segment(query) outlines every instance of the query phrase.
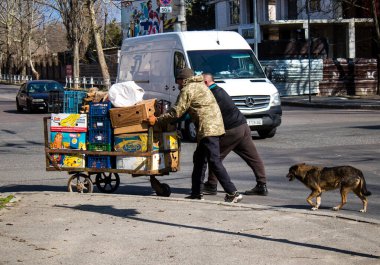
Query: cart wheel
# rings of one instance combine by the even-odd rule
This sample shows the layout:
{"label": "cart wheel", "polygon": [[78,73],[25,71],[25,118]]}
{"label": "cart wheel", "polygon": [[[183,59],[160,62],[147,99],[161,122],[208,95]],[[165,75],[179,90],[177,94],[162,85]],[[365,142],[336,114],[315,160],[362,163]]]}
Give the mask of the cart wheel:
{"label": "cart wheel", "polygon": [[76,173],[69,178],[68,183],[68,190],[69,192],[88,193],[92,193],[93,191],[93,185],[91,180],[90,177],[85,174],[81,173]]}
{"label": "cart wheel", "polygon": [[120,184],[120,179],[118,174],[116,173],[109,173],[101,172],[103,173],[98,173],[96,176],[96,185],[99,190],[104,193],[112,193],[115,191],[116,191]]}
{"label": "cart wheel", "polygon": [[162,183],[161,186],[161,190],[160,192],[156,191],[157,196],[164,197],[170,197],[171,193],[171,189],[169,185],[165,183]]}

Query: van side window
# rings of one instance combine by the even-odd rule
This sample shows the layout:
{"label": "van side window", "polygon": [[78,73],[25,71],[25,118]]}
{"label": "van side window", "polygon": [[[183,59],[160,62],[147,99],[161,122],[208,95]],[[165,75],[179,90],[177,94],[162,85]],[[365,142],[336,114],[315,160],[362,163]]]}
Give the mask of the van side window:
{"label": "van side window", "polygon": [[140,53],[142,54],[125,55],[121,57],[120,62],[119,78],[119,82],[129,81],[132,80],[136,82],[145,82],[149,80],[151,56],[151,53]]}
{"label": "van side window", "polygon": [[171,57],[169,56],[172,54],[168,51],[153,51],[151,54],[151,61],[150,63],[151,67],[150,71],[151,77],[161,77],[170,75],[170,71],[164,66],[169,66],[170,64]]}
{"label": "van side window", "polygon": [[183,54],[179,52],[175,52],[174,57],[174,76],[176,76],[176,72],[178,69],[182,69],[186,67],[186,62]]}

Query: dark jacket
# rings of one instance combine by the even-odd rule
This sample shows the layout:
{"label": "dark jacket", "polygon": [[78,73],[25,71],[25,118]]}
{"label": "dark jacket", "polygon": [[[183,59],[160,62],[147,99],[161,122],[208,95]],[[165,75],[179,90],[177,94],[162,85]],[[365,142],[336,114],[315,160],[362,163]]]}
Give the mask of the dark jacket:
{"label": "dark jacket", "polygon": [[214,95],[215,98],[218,104],[221,111],[225,130],[229,130],[230,129],[235,128],[245,123],[247,123],[246,119],[244,116],[236,106],[231,98],[224,89],[220,87],[215,84],[214,84],[209,87],[209,88]]}

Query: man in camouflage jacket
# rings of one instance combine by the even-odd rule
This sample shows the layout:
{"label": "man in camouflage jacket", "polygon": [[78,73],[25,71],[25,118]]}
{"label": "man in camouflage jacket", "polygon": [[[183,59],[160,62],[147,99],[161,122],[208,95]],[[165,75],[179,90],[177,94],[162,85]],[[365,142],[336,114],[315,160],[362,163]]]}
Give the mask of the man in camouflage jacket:
{"label": "man in camouflage jacket", "polygon": [[201,188],[201,181],[203,164],[206,159],[209,163],[210,168],[214,172],[226,193],[225,201],[232,202],[238,202],[242,199],[242,195],[238,193],[236,187],[231,181],[229,176],[220,159],[219,138],[225,133],[223,121],[219,107],[212,93],[204,83],[202,76],[194,76],[193,70],[185,68],[178,71],[176,78],[176,82],[180,90],[176,103],[168,112],[161,115],[157,118],[153,116],[149,118],[149,124],[154,125],[157,121],[159,124],[171,122],[174,122],[181,118],[185,113],[189,113],[193,121],[197,127],[197,147],[194,153],[193,160],[194,165],[192,175],[192,192],[188,199],[202,199]]}

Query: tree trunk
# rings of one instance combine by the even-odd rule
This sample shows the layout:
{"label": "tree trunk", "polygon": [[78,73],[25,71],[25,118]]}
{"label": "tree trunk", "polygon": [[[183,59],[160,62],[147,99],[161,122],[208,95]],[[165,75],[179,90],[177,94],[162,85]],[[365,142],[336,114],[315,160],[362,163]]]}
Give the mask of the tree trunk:
{"label": "tree trunk", "polygon": [[38,71],[37,72],[34,66],[34,64],[30,56],[29,58],[29,62],[33,76],[35,80],[39,80],[40,79],[40,75]]}
{"label": "tree trunk", "polygon": [[73,44],[73,75],[74,85],[74,89],[79,89],[79,77],[80,73],[79,64],[79,41],[77,40],[75,40]]}
{"label": "tree trunk", "polygon": [[99,34],[95,16],[94,6],[92,0],[87,0],[87,3],[89,10],[91,21],[91,26],[94,36],[96,47],[97,52],[102,75],[104,81],[104,85],[108,91],[110,85],[110,77],[107,64],[106,63],[103,51],[100,34]]}

